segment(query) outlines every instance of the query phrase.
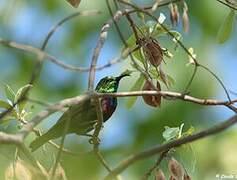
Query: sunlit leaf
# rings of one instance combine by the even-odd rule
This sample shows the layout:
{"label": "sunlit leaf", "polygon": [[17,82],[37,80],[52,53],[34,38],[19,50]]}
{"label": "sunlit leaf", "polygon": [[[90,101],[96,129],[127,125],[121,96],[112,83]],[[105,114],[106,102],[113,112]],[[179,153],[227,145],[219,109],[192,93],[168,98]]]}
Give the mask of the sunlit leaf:
{"label": "sunlit leaf", "polygon": [[167,73],[166,77],[167,79],[167,83],[169,87],[170,87],[175,84],[175,80],[169,75]]}
{"label": "sunlit leaf", "polygon": [[171,128],[166,126],[164,131],[162,135],[165,140],[168,141],[176,138],[177,136],[178,138],[179,132],[180,132],[179,127],[173,127]]}
{"label": "sunlit leaf", "polygon": [[[140,90],[143,84],[145,79],[144,78],[141,74],[140,76],[137,80],[133,86],[130,91],[135,91]],[[126,106],[127,108],[131,108],[135,103],[138,97],[136,96],[132,97],[128,97],[130,98],[127,100]]]}
{"label": "sunlit leaf", "polygon": [[5,87],[5,94],[8,99],[9,100],[13,103],[14,103],[15,95],[14,91],[12,90],[10,86],[6,84]]}
{"label": "sunlit leaf", "polygon": [[[20,88],[17,92],[15,96],[14,102],[16,102],[21,98],[23,98],[21,97],[26,94],[24,93],[28,90],[26,89],[32,88],[32,85],[28,84]],[[24,108],[26,104],[26,101],[22,101],[18,104],[19,110],[20,111],[22,111]]]}
{"label": "sunlit leaf", "polygon": [[164,55],[168,58],[173,58],[174,55],[167,49],[166,48],[162,48],[163,52]]}
{"label": "sunlit leaf", "polygon": [[191,135],[194,133],[195,129],[192,125],[187,131],[182,134],[182,136],[186,136]]}
{"label": "sunlit leaf", "polygon": [[183,123],[180,125],[178,138],[179,138],[183,135],[182,134],[184,123]]}
{"label": "sunlit leaf", "polygon": [[[146,69],[147,66],[147,62],[145,60],[143,55],[142,54],[142,50],[141,52],[140,48],[137,48],[137,50],[133,51],[132,54],[135,58],[135,59],[140,61]],[[138,47],[136,43],[136,39],[134,34],[132,35],[128,38],[127,43],[131,50],[132,49],[136,49],[137,46]],[[122,54],[125,54],[126,52],[126,51],[125,49],[125,53]]]}
{"label": "sunlit leaf", "polygon": [[11,107],[11,103],[10,105],[8,102],[1,100],[0,101],[0,108],[2,108],[7,109]]}
{"label": "sunlit leaf", "polygon": [[189,62],[185,65],[189,66],[187,65],[193,64],[194,66],[195,62],[193,59],[194,58],[196,58],[196,53],[195,55],[194,50],[191,46],[188,50],[188,52],[192,55],[188,55],[188,60]]}
{"label": "sunlit leaf", "polygon": [[234,10],[231,9],[229,13],[220,27],[218,32],[217,37],[218,43],[223,43],[227,40],[228,40],[231,34],[233,27],[234,20],[235,14]]}
{"label": "sunlit leaf", "polygon": [[140,18],[144,23],[145,19],[144,13],[140,12],[137,12],[137,17]]}
{"label": "sunlit leaf", "polygon": [[158,22],[161,24],[165,21],[166,17],[163,13],[162,13],[161,12],[158,18]]}

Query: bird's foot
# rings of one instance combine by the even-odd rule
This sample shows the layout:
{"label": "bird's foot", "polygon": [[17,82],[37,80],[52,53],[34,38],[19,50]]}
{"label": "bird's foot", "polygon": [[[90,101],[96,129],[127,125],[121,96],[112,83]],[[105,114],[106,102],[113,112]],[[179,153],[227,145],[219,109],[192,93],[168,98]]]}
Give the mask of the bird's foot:
{"label": "bird's foot", "polygon": [[101,141],[99,138],[100,137],[96,137],[92,136],[89,140],[89,143],[93,145],[99,145]]}

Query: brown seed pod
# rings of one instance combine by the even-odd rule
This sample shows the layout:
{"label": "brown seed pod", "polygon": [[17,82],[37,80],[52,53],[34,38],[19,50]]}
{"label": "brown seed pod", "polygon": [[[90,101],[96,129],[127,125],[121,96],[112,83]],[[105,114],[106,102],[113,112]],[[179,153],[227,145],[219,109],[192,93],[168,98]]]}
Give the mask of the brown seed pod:
{"label": "brown seed pod", "polygon": [[155,67],[158,67],[161,63],[163,60],[163,51],[159,44],[154,40],[152,39],[148,39],[150,40],[145,41],[143,46],[142,46],[145,57],[150,63],[152,65]]}
{"label": "brown seed pod", "polygon": [[[143,95],[143,97],[142,95],[143,99],[145,102],[147,104],[154,107],[160,107],[161,103],[161,96],[159,95]],[[145,91],[154,90],[160,91],[161,89],[160,84],[157,80],[157,86],[155,90],[154,88],[149,81],[146,81],[143,87],[144,92]]]}
{"label": "brown seed pod", "polygon": [[77,8],[79,5],[81,0],[67,0],[67,2],[68,2],[75,8]]}
{"label": "brown seed pod", "polygon": [[183,179],[184,180],[191,180],[191,178],[186,172]]}
{"label": "brown seed pod", "polygon": [[189,33],[189,22],[188,9],[187,5],[184,1],[183,14],[182,18],[183,24],[183,31],[187,33],[188,31]]}
{"label": "brown seed pod", "polygon": [[170,19],[172,23],[173,26],[177,26],[179,19],[179,15],[178,6],[175,4],[171,3],[169,6],[170,14]]}
{"label": "brown seed pod", "polygon": [[165,176],[162,170],[161,169],[157,171],[155,178],[155,180],[165,180]]}
{"label": "brown seed pod", "polygon": [[176,180],[183,180],[184,176],[184,170],[182,166],[178,161],[173,158],[171,158],[168,163],[168,167],[171,174],[175,179]]}
{"label": "brown seed pod", "polygon": [[177,180],[171,175],[169,179],[170,180]]}

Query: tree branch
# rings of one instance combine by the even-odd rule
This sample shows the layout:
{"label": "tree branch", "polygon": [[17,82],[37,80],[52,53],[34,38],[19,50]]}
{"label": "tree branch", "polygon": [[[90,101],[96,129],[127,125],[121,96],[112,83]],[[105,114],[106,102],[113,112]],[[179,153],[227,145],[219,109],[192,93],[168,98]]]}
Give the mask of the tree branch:
{"label": "tree branch", "polygon": [[208,136],[213,135],[222,131],[237,123],[237,114],[229,119],[212,127],[195,134],[181,138],[177,140],[171,141],[162,145],[159,145],[154,147],[132,155],[118,164],[105,178],[107,180],[114,178],[114,177],[122,172],[131,165],[140,160],[150,157],[154,155],[162,152],[168,149],[174,148],[179,146],[183,144],[189,143]]}
{"label": "tree branch", "polygon": [[[90,71],[89,73],[88,88],[89,91],[93,91],[94,90],[94,86],[95,72],[98,59],[100,52],[104,44],[107,37],[108,31],[111,26],[113,22],[113,20],[110,19],[105,25],[104,24],[101,30],[100,35],[100,36],[95,49],[94,50],[91,62]],[[114,15],[114,21],[117,21],[121,18],[123,12],[119,11]]]}

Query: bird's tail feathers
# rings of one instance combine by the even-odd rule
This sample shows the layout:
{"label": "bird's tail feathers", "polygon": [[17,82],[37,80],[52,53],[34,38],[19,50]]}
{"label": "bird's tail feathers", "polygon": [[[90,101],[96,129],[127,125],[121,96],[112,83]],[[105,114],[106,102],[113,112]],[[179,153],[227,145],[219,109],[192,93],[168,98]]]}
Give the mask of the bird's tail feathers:
{"label": "bird's tail feathers", "polygon": [[32,153],[34,151],[44,144],[51,139],[47,138],[49,137],[45,135],[43,135],[37,138],[32,142],[31,142],[30,146]]}

